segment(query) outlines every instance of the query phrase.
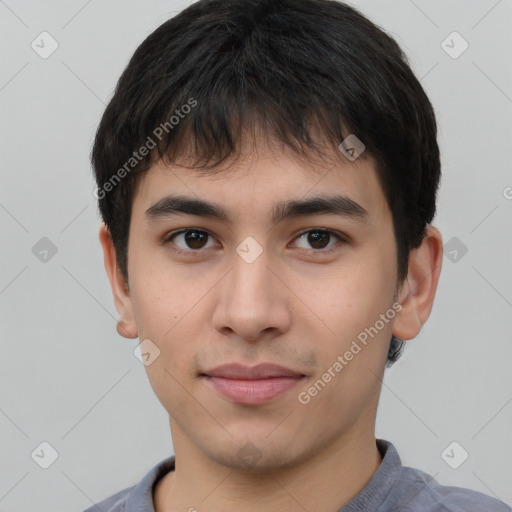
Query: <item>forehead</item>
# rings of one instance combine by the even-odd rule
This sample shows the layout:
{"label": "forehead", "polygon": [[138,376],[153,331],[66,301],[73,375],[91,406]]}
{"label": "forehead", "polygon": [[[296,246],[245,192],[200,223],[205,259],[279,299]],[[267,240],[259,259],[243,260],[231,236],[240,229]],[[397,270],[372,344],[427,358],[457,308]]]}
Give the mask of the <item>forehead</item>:
{"label": "forehead", "polygon": [[343,196],[360,205],[372,216],[389,215],[389,208],[378,178],[375,160],[370,156],[350,162],[341,152],[324,158],[303,158],[287,148],[267,145],[242,155],[211,170],[174,165],[158,161],[140,177],[134,199],[132,213],[134,217],[147,215],[148,209],[169,195],[203,199],[222,205],[223,209],[229,211],[233,220],[245,215],[256,214],[258,210],[274,211],[277,203],[309,197]]}

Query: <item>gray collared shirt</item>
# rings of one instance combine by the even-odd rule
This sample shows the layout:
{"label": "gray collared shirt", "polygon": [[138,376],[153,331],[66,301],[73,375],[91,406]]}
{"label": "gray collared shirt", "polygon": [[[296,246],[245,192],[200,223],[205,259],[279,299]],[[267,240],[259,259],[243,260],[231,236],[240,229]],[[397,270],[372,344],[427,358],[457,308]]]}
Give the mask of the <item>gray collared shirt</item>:
{"label": "gray collared shirt", "polygon": [[[496,499],[476,491],[458,487],[441,485],[434,478],[420,470],[402,466],[400,458],[393,444],[388,441],[377,439],[377,446],[383,458],[381,465],[363,490],[337,512],[507,512],[512,512],[512,508]],[[155,512],[152,497],[154,485],[166,474],[175,469],[175,457],[169,457],[152,468],[137,485],[127,488],[88,508],[83,512]]]}

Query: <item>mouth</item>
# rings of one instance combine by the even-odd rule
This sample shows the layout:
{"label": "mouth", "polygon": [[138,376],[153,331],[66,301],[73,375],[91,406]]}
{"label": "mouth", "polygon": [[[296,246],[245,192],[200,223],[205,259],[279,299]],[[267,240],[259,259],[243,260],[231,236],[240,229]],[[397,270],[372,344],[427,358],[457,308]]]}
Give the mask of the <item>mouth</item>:
{"label": "mouth", "polygon": [[223,365],[207,371],[200,375],[211,388],[232,402],[242,405],[261,405],[269,402],[293,388],[305,379],[305,375],[289,368],[273,364],[265,363],[252,367],[236,364]]}

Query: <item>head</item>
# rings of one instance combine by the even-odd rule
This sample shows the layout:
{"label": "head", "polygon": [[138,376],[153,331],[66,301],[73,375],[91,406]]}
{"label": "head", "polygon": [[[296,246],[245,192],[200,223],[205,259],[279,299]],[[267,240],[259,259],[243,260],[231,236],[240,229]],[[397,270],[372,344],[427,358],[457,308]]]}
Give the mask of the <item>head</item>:
{"label": "head", "polygon": [[[378,403],[379,375],[400,356],[403,340],[414,338],[429,315],[440,270],[440,234],[430,224],[434,216],[441,167],[434,110],[396,41],[350,6],[333,0],[200,0],[160,26],[139,46],[122,75],[98,129],[92,154],[103,226],[100,233],[123,336],[151,340],[161,353],[147,369],[150,381],[177,430],[188,432],[187,438],[220,460],[236,464],[236,450],[248,443],[273,445],[261,465],[285,452],[294,457],[286,443],[287,427],[265,439],[283,399],[293,411],[305,449],[298,458],[372,415]],[[289,393],[262,407],[234,404],[204,385],[203,373],[217,365],[234,361],[250,365],[266,360],[290,366],[304,378],[289,404]],[[311,418],[327,414],[336,420],[319,441]],[[225,419],[222,429],[212,420],[212,414]],[[214,413],[206,415],[200,404],[210,404]],[[355,153],[346,151],[356,141]]]}

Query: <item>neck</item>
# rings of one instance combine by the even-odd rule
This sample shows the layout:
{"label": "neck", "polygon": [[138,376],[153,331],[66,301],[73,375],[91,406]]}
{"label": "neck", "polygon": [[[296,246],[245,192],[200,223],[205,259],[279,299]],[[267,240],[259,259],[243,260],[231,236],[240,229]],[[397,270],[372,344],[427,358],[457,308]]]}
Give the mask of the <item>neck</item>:
{"label": "neck", "polygon": [[156,487],[154,495],[155,512],[191,511],[210,511],[270,512],[314,510],[318,512],[338,510],[344,506],[366,486],[379,467],[382,459],[377,447],[373,430],[361,433],[356,424],[353,430],[312,456],[290,468],[260,473],[241,472],[219,464],[199,451],[181,430],[171,423],[171,427],[176,456],[176,470],[165,476]]}

